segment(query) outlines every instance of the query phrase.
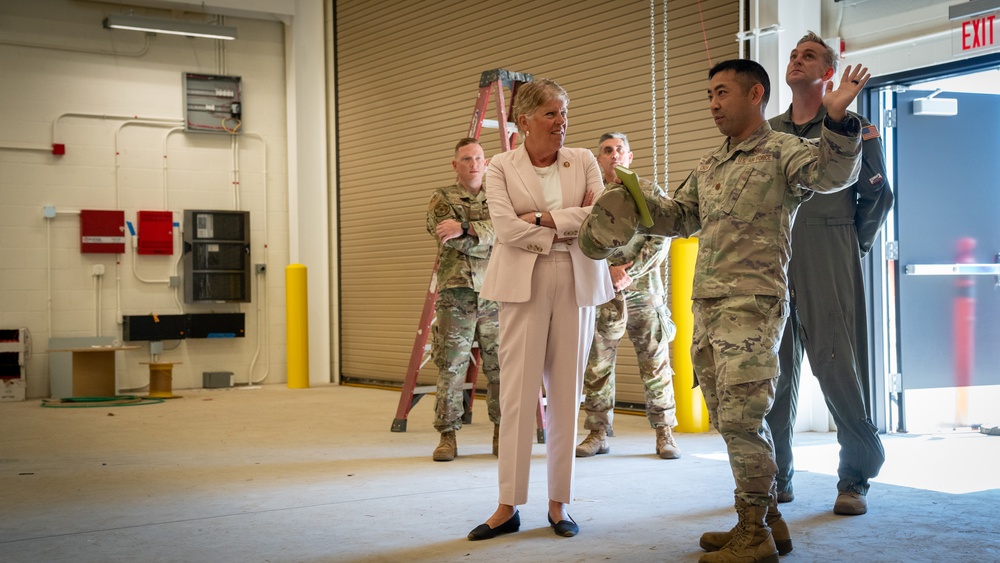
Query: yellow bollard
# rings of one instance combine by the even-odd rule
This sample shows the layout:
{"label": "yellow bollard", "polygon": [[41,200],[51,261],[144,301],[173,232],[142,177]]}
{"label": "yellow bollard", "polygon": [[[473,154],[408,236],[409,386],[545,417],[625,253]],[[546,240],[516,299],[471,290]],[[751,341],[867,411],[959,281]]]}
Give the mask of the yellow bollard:
{"label": "yellow bollard", "polygon": [[307,277],[307,267],[301,264],[291,264],[286,267],[286,314],[287,384],[288,388],[309,388],[308,310]]}
{"label": "yellow bollard", "polygon": [[677,328],[677,334],[673,343],[673,384],[676,402],[677,432],[707,432],[709,428],[708,413],[700,387],[692,388],[694,380],[691,350],[693,335],[692,290],[694,271],[698,248],[698,241],[696,237],[674,239],[671,243],[670,258],[671,313]]}

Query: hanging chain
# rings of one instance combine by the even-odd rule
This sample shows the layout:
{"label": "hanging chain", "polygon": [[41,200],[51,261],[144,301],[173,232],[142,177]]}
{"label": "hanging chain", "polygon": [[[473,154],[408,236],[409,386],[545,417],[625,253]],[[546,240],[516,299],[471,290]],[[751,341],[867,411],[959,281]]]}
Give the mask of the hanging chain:
{"label": "hanging chain", "polygon": [[656,0],[650,0],[650,34],[651,56],[651,84],[652,106],[652,142],[653,164],[653,173],[652,178],[655,183],[658,174],[657,165],[657,124],[656,119],[657,115],[656,70],[656,55],[655,51],[656,45],[655,14],[655,10]]}
{"label": "hanging chain", "polygon": [[663,0],[663,106],[663,135],[664,157],[664,173],[662,186],[664,190],[668,190],[669,145],[668,144],[668,105],[667,101],[668,83],[667,28],[667,0]]}

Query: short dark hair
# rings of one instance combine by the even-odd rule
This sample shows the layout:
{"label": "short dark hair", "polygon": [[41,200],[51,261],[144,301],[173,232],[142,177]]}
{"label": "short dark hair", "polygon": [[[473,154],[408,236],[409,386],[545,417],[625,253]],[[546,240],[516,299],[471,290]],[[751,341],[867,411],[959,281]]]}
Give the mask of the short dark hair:
{"label": "short dark hair", "polygon": [[460,149],[465,146],[473,144],[480,145],[480,142],[476,139],[471,137],[467,137],[462,139],[455,145],[455,153],[457,154]]}
{"label": "short dark hair", "polygon": [[619,132],[608,132],[601,135],[599,139],[598,148],[606,141],[610,139],[618,139],[622,140],[627,148],[629,148],[629,142],[626,134]]}
{"label": "short dark hair", "polygon": [[737,80],[743,87],[745,93],[750,91],[753,86],[760,83],[764,88],[764,92],[762,100],[762,107],[765,107],[769,99],[770,93],[770,80],[765,68],[753,60],[747,59],[730,59],[718,63],[711,68],[708,75],[710,80],[716,74],[720,72],[731,70],[735,72]]}

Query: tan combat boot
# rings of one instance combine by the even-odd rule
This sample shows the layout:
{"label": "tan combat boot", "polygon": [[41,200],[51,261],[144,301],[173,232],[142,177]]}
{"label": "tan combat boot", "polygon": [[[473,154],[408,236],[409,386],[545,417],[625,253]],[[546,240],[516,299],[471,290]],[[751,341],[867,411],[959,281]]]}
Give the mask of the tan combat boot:
{"label": "tan combat boot", "polygon": [[672,434],[672,429],[668,426],[656,426],[656,452],[661,459],[679,459],[681,456],[681,452],[676,443]]}
{"label": "tan combat boot", "polygon": [[591,457],[597,454],[606,454],[610,452],[610,448],[607,443],[606,438],[606,432],[603,430],[591,430],[589,434],[576,448],[576,457]]}
{"label": "tan combat boot", "polygon": [[[780,512],[776,503],[772,501],[771,506],[769,506],[764,521],[771,530],[772,537],[779,555],[785,555],[792,551],[793,547],[789,529]],[[706,532],[701,536],[700,545],[704,550],[711,552],[718,551],[732,539],[736,531],[735,526],[732,530],[725,532]]]}
{"label": "tan combat boot", "polygon": [[457,444],[455,431],[441,432],[439,445],[435,449],[433,453],[433,461],[453,461],[457,455]]}
{"label": "tan combat boot", "polygon": [[699,558],[699,563],[778,563],[779,557],[777,549],[770,530],[765,521],[768,507],[749,505],[737,499],[736,504],[736,509],[739,519],[730,541],[725,544],[720,550],[708,553]]}
{"label": "tan combat boot", "polygon": [[498,456],[499,444],[499,431],[500,427],[498,423],[494,425],[494,430],[492,442],[492,453],[494,456]]}

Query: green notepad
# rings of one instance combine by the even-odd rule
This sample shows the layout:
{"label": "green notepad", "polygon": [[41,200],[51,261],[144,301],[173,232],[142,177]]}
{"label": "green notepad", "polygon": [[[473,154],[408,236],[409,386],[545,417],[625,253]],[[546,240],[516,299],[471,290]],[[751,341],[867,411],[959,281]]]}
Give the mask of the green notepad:
{"label": "green notepad", "polygon": [[616,164],[615,169],[616,174],[631,195],[635,202],[639,212],[641,224],[649,229],[653,224],[653,220],[646,204],[645,198],[639,185],[638,177],[634,171]]}

